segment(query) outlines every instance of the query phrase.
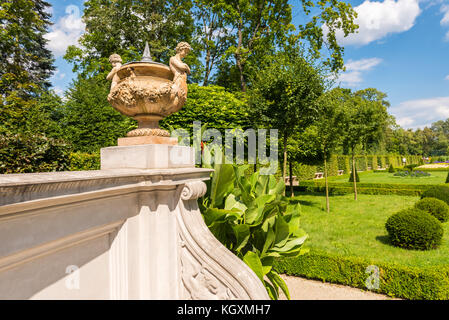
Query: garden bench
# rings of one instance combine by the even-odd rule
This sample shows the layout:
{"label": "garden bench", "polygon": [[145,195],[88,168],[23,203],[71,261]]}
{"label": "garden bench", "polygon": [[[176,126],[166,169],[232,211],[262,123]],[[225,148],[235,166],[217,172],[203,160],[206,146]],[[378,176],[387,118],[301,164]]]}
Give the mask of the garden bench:
{"label": "garden bench", "polygon": [[[292,176],[293,184],[295,186],[299,185],[299,182],[296,176]],[[286,177],[285,179],[285,183],[286,185],[290,185],[290,177]]]}
{"label": "garden bench", "polygon": [[319,179],[324,177],[324,173],[322,172],[318,172],[316,173],[315,174],[314,179]]}

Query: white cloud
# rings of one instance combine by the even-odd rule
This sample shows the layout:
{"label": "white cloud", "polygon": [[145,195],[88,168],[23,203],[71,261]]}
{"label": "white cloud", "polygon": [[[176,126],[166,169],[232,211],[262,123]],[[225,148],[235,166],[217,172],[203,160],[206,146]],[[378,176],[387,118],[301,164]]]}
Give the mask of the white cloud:
{"label": "white cloud", "polygon": [[385,37],[390,34],[403,32],[407,31],[413,27],[416,19],[421,12],[419,5],[419,0],[386,0],[382,2],[372,1],[365,1],[360,5],[354,8],[358,16],[354,22],[359,25],[358,33],[352,34],[345,38],[342,31],[337,33],[337,39],[341,45],[365,45]]}
{"label": "white cloud", "polygon": [[449,76],[448,74],[445,78],[445,80],[449,80]]}
{"label": "white cloud", "polygon": [[443,17],[440,21],[440,24],[443,26],[449,25],[449,5],[442,5],[440,9],[440,12],[443,13]]}
{"label": "white cloud", "polygon": [[338,81],[345,85],[351,87],[356,87],[363,82],[363,73],[372,70],[376,66],[382,62],[382,59],[374,57],[375,58],[368,58],[357,60],[349,60],[345,65],[346,71],[340,75],[339,74]]}
{"label": "white cloud", "polygon": [[66,15],[59,19],[52,28],[51,32],[45,35],[45,38],[49,40],[48,46],[55,56],[58,57],[64,55],[66,50],[69,45],[76,45],[80,36],[84,33],[85,29],[85,24],[82,22],[80,10],[77,6],[71,5],[67,6],[65,11]]}
{"label": "white cloud", "polygon": [[[443,26],[449,26],[449,5],[442,5],[440,8],[440,12],[443,13],[443,16],[441,20],[440,21],[440,25]],[[444,38],[445,41],[449,41],[449,31],[447,31]]]}
{"label": "white cloud", "polygon": [[396,118],[398,124],[405,128],[409,128],[416,129],[431,125],[431,123],[449,118],[449,97],[435,97],[435,98],[412,100],[403,102],[396,106],[391,107],[389,110]]}

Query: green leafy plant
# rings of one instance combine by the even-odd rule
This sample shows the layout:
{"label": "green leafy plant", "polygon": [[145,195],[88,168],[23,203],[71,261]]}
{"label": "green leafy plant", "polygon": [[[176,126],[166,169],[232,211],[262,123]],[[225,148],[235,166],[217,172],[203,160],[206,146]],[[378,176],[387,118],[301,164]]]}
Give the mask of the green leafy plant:
{"label": "green leafy plant", "polygon": [[449,173],[448,171],[448,175],[447,175],[445,183],[449,183]]}
{"label": "green leafy plant", "polygon": [[[232,252],[244,261],[255,273],[263,283],[271,299],[276,300],[279,296],[279,288],[283,291],[287,298],[290,299],[288,288],[284,281],[272,267],[275,259],[279,257],[297,256],[304,252],[301,247],[308,235],[299,227],[300,207],[299,203],[290,203],[288,198],[283,196],[285,185],[283,181],[277,182],[274,176],[262,175],[257,171],[247,178],[244,172],[249,169],[249,165],[215,164],[211,166],[206,163],[205,166],[215,169],[210,180],[207,193],[200,202],[200,207],[207,225],[213,234]],[[207,147],[204,152],[208,153]]]}
{"label": "green leafy plant", "polygon": [[390,164],[389,167],[388,172],[390,173],[394,173],[395,171],[395,170],[392,164]]}
{"label": "green leafy plant", "polygon": [[436,218],[424,211],[414,208],[410,208],[408,209],[402,210],[388,218],[385,226],[389,235],[391,241],[393,245],[407,249],[426,250],[437,248],[441,243],[443,233],[443,229],[440,222]]}
{"label": "green leafy plant", "polygon": [[419,200],[415,205],[415,207],[421,210],[425,211],[429,213],[440,221],[445,222],[449,220],[449,207],[444,201],[434,198],[426,198]]}

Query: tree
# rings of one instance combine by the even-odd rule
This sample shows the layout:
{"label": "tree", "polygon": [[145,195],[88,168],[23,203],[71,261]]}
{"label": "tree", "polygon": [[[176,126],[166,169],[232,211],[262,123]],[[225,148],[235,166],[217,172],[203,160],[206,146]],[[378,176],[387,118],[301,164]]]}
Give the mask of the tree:
{"label": "tree", "polygon": [[2,109],[0,117],[0,131],[18,132],[26,129],[31,110],[36,111],[36,99],[42,91],[50,87],[49,79],[55,69],[53,65],[53,58],[51,53],[46,47],[47,41],[44,37],[50,25],[50,14],[46,11],[50,5],[45,1],[39,0],[7,0],[0,3],[0,41],[0,102]]}
{"label": "tree", "polygon": [[127,132],[136,127],[135,121],[122,115],[111,106],[107,100],[107,96],[109,91],[109,85],[106,79],[97,77],[86,79],[80,77],[74,82],[72,87],[67,92],[67,101],[63,108],[61,118],[59,121],[63,130],[63,135],[66,141],[70,142],[74,150],[84,152],[93,153],[98,152],[100,148],[116,145],[117,138],[126,136]]}
{"label": "tree", "polygon": [[316,128],[317,133],[316,137],[320,145],[324,160],[324,171],[326,195],[326,209],[329,214],[330,211],[329,195],[328,184],[328,170],[327,161],[330,155],[335,152],[337,145],[341,142],[345,124],[345,110],[344,105],[340,99],[341,93],[340,89],[337,88],[323,95],[319,101],[320,111],[317,120],[314,125]]}
{"label": "tree", "polygon": [[283,155],[283,176],[284,182],[286,176],[287,154],[288,139],[297,131],[302,131],[317,119],[319,109],[317,103],[318,99],[324,90],[324,81],[320,71],[307,61],[301,55],[287,57],[279,53],[271,65],[257,73],[252,81],[253,87],[250,92],[249,97],[250,108],[254,122],[267,127],[279,130],[280,135],[282,139]]}
{"label": "tree", "polygon": [[295,131],[289,139],[288,141],[287,150],[289,162],[290,192],[292,197],[294,196],[293,183],[293,163],[300,163],[303,165],[320,165],[324,162],[324,158],[317,136],[318,135],[316,126],[312,125],[307,127],[301,131]]}
{"label": "tree", "polygon": [[227,0],[226,13],[227,22],[236,33],[231,46],[227,49],[226,53],[227,57],[233,57],[238,72],[240,85],[242,91],[246,91],[247,87],[247,81],[246,77],[248,65],[251,57],[256,64],[257,60],[268,53],[273,53],[276,46],[283,46],[290,33],[294,28],[291,22],[291,8],[287,0]]}
{"label": "tree", "polygon": [[340,33],[345,37],[357,31],[358,27],[354,21],[358,14],[352,9],[352,5],[343,1],[333,0],[301,0],[303,11],[306,16],[312,16],[305,24],[297,26],[299,30],[298,39],[306,39],[309,44],[309,49],[316,59],[319,59],[322,55],[323,44],[328,50],[328,56],[324,62],[332,71],[336,72],[344,68],[343,56],[344,52],[344,48],[338,45],[337,34]]}
{"label": "tree", "polygon": [[199,40],[199,46],[204,53],[203,80],[203,86],[208,85],[213,71],[231,44],[233,30],[228,26],[226,18],[226,8],[225,1],[221,0],[193,0],[194,4],[194,15],[196,19],[195,28],[195,35]]}
{"label": "tree", "polygon": [[354,199],[357,200],[356,170],[355,163],[355,148],[363,142],[370,140],[373,141],[382,139],[383,136],[382,131],[385,127],[388,120],[388,114],[384,105],[378,101],[372,101],[363,99],[360,95],[353,94],[350,90],[341,90],[340,100],[345,106],[345,111],[344,130],[345,134],[343,142],[350,151],[352,158],[352,167],[354,183]]}
{"label": "tree", "polygon": [[[157,0],[151,1],[139,0],[135,1],[121,0],[89,0],[84,3],[84,11],[83,20],[86,24],[86,31],[80,39],[80,47],[70,46],[64,58],[74,64],[74,71],[83,73],[83,78],[110,69],[108,58],[113,53],[119,53],[126,62],[140,59],[146,41],[148,41],[153,59],[159,62],[168,63],[169,58],[174,55],[177,43],[187,40],[195,49],[195,42],[192,37],[194,29],[194,20],[190,13],[193,4],[188,0]],[[193,70],[199,65],[196,55],[190,54],[185,60]]]}

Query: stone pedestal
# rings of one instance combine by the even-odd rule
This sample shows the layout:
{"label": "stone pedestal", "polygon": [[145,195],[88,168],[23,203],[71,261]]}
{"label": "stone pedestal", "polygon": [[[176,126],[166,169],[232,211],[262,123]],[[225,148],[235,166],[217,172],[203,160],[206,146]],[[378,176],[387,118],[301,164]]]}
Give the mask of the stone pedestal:
{"label": "stone pedestal", "polygon": [[144,144],[146,145],[122,146],[105,148],[101,149],[101,169],[158,169],[181,168],[195,168],[195,158],[194,149],[189,147],[175,145],[157,144]]}
{"label": "stone pedestal", "polygon": [[[0,299],[268,299],[265,289],[258,277],[238,258],[225,248],[210,232],[205,224],[198,208],[197,199],[204,196],[211,169],[194,168],[193,149],[177,146],[148,145],[140,146],[106,148],[102,150],[102,170],[95,171],[0,175],[0,279]],[[170,155],[172,151],[184,160],[179,165]]]}

